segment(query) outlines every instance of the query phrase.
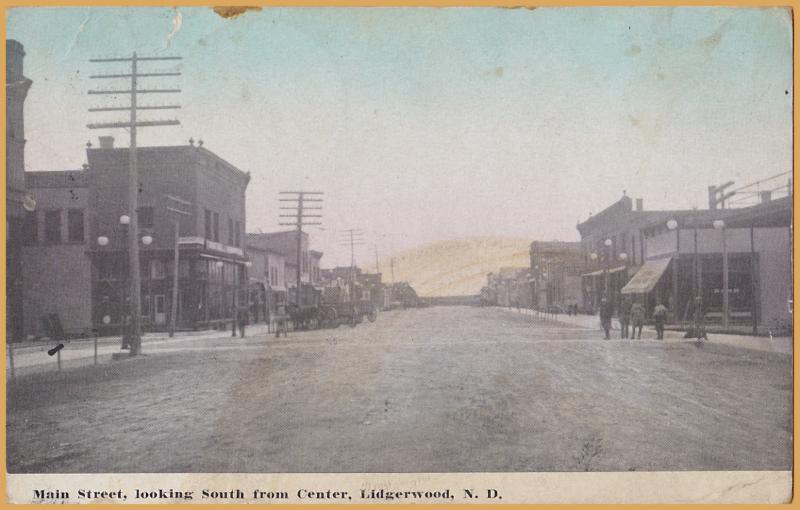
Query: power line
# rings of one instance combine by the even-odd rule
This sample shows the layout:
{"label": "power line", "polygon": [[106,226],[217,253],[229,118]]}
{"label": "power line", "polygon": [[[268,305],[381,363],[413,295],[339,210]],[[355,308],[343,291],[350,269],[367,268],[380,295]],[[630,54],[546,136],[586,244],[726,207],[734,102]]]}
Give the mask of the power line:
{"label": "power line", "polygon": [[308,206],[307,203],[319,203],[323,202],[322,196],[325,192],[313,191],[280,191],[278,195],[284,198],[279,198],[279,202],[290,202],[294,204],[280,207],[281,210],[289,210],[294,211],[294,214],[279,214],[279,218],[294,218],[293,223],[286,220],[280,221],[278,225],[287,226],[292,226],[296,228],[297,236],[297,249],[296,262],[297,266],[296,279],[296,289],[295,304],[300,307],[300,291],[301,285],[302,263],[301,257],[302,251],[302,235],[304,226],[317,225],[322,225],[321,221],[304,221],[308,218],[321,218],[323,214],[309,214],[305,211],[312,210],[321,211],[322,206]]}
{"label": "power line", "polygon": [[[121,122],[91,123],[86,126],[90,129],[105,129],[126,128],[130,130],[128,193],[130,223],[129,228],[131,233],[128,237],[129,243],[129,269],[131,277],[131,304],[130,317],[131,331],[129,331],[131,357],[141,352],[141,280],[138,243],[139,237],[137,212],[138,206],[137,128],[180,125],[178,120],[153,120],[141,121],[137,119],[137,110],[174,109],[179,108],[179,105],[139,106],[137,100],[138,94],[180,93],[180,89],[170,88],[139,89],[137,80],[141,78],[181,76],[178,72],[140,73],[137,63],[141,61],[154,61],[183,60],[178,56],[150,57],[139,57],[135,51],[131,57],[89,59],[90,63],[130,62],[130,73],[118,74],[90,75],[91,79],[130,79],[130,88],[121,90],[108,89],[87,91],[91,95],[130,95],[130,106],[121,106],[90,108],[88,112],[130,111],[129,121]],[[173,269],[177,272],[178,268]]]}
{"label": "power line", "polygon": [[364,244],[363,233],[362,229],[356,229],[353,228],[342,231],[348,233],[343,240],[342,246],[349,244],[351,253],[350,276],[351,281],[355,281],[355,254],[354,250],[355,246],[360,246]]}

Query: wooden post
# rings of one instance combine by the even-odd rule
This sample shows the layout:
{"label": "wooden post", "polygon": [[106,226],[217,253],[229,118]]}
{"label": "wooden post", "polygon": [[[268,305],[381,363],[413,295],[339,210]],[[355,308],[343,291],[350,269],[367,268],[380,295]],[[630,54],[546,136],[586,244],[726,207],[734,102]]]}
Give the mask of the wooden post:
{"label": "wooden post", "polygon": [[180,224],[179,218],[176,218],[174,225],[174,246],[173,269],[173,281],[170,323],[169,337],[174,337],[176,327],[178,308],[178,296],[179,274],[179,246]]}
{"label": "wooden post", "polygon": [[98,335],[96,332],[94,335],[94,365],[98,365]]}
{"label": "wooden post", "polygon": [[60,348],[57,352],[57,366],[59,371],[61,371],[61,350]]}
{"label": "wooden post", "polygon": [[671,307],[671,312],[673,315],[673,319],[676,324],[679,322],[679,295],[678,291],[679,281],[679,267],[678,269],[680,258],[680,229],[679,227],[675,229],[676,235],[676,253],[672,263],[672,279],[673,289],[672,296],[673,302]]}
{"label": "wooden post", "polygon": [[754,242],[754,228],[751,224],[750,231],[750,255],[751,289],[751,307],[752,329],[753,335],[757,335],[758,320],[757,311],[758,311],[757,304],[757,297],[756,266]]}
{"label": "wooden post", "polygon": [[727,328],[729,324],[729,263],[726,236],[726,229],[724,226],[721,230],[722,236],[723,266],[723,304],[722,327]]}

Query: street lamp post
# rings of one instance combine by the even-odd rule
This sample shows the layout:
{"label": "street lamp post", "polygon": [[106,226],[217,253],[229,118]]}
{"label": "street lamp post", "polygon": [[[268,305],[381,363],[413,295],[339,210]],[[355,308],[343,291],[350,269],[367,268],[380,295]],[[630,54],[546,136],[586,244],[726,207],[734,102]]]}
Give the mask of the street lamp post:
{"label": "street lamp post", "polygon": [[[138,327],[138,318],[135,319],[131,314],[131,330],[126,333],[130,338],[126,340],[125,321],[125,288],[129,278],[126,278],[121,287],[120,306],[120,331],[122,338],[122,348],[128,346],[131,350],[131,356],[141,353],[141,346],[140,331]],[[130,223],[131,219],[129,215],[124,214],[119,217],[119,224],[125,229]],[[97,237],[97,242],[99,246],[104,247],[108,246],[110,241],[107,236],[102,235]],[[153,239],[150,235],[146,235],[141,238],[141,242],[146,246],[152,245]],[[133,314],[132,308],[128,313]],[[131,272],[130,266],[127,273]],[[133,286],[130,291],[133,292]],[[133,302],[130,307],[133,308]],[[125,234],[127,238],[127,230]]]}
{"label": "street lamp post", "polygon": [[678,314],[678,269],[680,257],[680,231],[678,228],[678,222],[674,219],[670,219],[667,223],[668,230],[676,231],[676,253],[673,261],[672,276],[673,283],[672,307],[671,305],[674,320],[677,322]]}
{"label": "street lamp post", "polygon": [[722,316],[722,327],[727,329],[729,321],[729,277],[728,256],[726,238],[725,223],[722,219],[718,219],[713,222],[713,227],[721,232],[723,259],[723,293]]}
{"label": "street lamp post", "polygon": [[605,239],[604,243],[605,249],[605,256],[604,279],[604,292],[606,299],[608,299],[609,289],[609,282],[610,258],[610,249],[613,243],[611,239]]}
{"label": "street lamp post", "polygon": [[[700,273],[698,247],[698,232],[697,228],[696,217],[692,216],[692,223],[694,247],[693,264],[692,293],[692,297],[691,301],[695,308],[694,319],[695,332],[699,327],[700,304],[702,292],[701,277]],[[667,222],[668,229],[676,231],[678,240],[677,245],[679,250],[680,232],[678,228],[679,226],[677,220],[672,219]],[[673,307],[677,308],[677,285],[675,290],[676,302]],[[677,282],[676,276],[674,281]],[[677,310],[674,311],[677,315]]]}
{"label": "street lamp post", "polygon": [[[621,252],[618,256],[619,261],[623,263],[627,269],[627,265],[628,255],[626,252]],[[620,282],[620,289],[615,294],[615,306],[618,308],[621,302],[621,288],[622,284]],[[627,277],[627,272],[626,270],[625,276]]]}

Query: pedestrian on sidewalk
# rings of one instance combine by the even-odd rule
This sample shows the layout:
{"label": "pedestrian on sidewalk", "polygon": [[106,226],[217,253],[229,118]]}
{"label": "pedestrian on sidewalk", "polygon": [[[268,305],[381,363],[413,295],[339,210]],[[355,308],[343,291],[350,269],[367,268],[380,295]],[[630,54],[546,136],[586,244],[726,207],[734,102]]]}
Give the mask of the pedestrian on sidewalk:
{"label": "pedestrian on sidewalk", "polygon": [[[628,339],[631,308],[631,303],[628,297],[624,297],[620,305],[619,318],[621,329],[621,339]],[[631,337],[633,336],[631,333]]]}
{"label": "pedestrian on sidewalk", "polygon": [[[643,304],[637,301],[631,307],[631,320],[632,324],[631,335],[631,339],[635,338],[641,339],[641,335],[644,323],[645,315],[645,310]],[[638,329],[638,335],[637,332],[637,327]]]}
{"label": "pedestrian on sidewalk", "polygon": [[610,337],[611,322],[613,314],[613,306],[611,302],[605,296],[601,300],[600,309],[599,313],[602,327],[605,333],[604,339],[608,340]]}
{"label": "pedestrian on sidewalk", "polygon": [[236,316],[237,324],[239,329],[240,337],[243,338],[245,337],[245,327],[249,321],[249,311],[248,307],[245,303],[244,305],[240,305],[237,309],[237,318]]}
{"label": "pedestrian on sidewalk", "polygon": [[654,309],[653,314],[657,335],[657,339],[663,340],[664,330],[664,325],[668,311],[666,307],[659,301],[656,305]]}

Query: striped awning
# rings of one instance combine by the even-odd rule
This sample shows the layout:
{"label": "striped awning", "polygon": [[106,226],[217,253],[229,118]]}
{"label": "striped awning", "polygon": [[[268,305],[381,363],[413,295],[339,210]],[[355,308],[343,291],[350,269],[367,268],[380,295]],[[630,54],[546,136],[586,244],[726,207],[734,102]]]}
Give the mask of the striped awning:
{"label": "striped awning", "polygon": [[653,290],[670,263],[671,257],[652,260],[647,261],[622,289],[620,293],[627,294],[646,294]]}

